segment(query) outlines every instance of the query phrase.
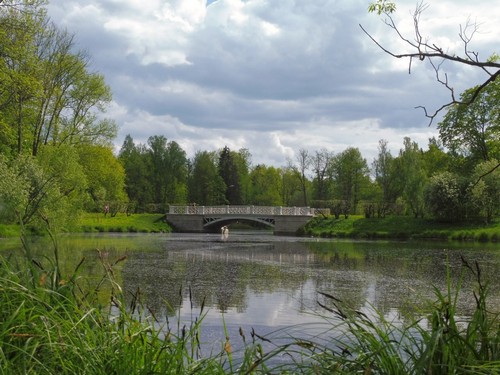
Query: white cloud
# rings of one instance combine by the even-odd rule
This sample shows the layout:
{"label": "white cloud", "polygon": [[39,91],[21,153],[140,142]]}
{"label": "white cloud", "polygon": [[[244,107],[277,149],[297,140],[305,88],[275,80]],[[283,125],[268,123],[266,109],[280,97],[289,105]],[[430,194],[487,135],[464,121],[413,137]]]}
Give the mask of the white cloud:
{"label": "white cloud", "polygon": [[[302,147],[313,151],[324,148],[340,153],[347,147],[358,147],[369,163],[376,154],[379,139],[387,139],[393,153],[397,153],[407,135],[423,146],[436,132],[416,106],[421,105],[437,108],[449,98],[447,90],[435,82],[434,72],[427,63],[413,62],[410,76],[408,61],[395,59],[382,52],[359,28],[360,23],[382,43],[395,50],[404,47],[376,15],[367,13],[368,0],[326,0],[310,2],[294,0],[219,0],[208,4],[203,0],[133,0],[125,2],[116,0],[97,0],[87,6],[73,0],[50,3],[49,13],[55,22],[75,33],[82,49],[88,50],[93,57],[94,68],[104,74],[114,93],[114,102],[107,114],[121,126],[117,142],[120,146],[126,133],[142,144],[152,135],[163,135],[178,142],[191,157],[198,150],[212,150],[228,145],[231,149],[248,148],[255,162],[281,166]],[[470,45],[486,56],[497,48],[499,10],[486,0],[466,1],[432,0],[422,18],[422,34],[452,50],[460,51],[463,47],[458,36],[459,26],[469,19],[477,20],[481,27]],[[461,90],[477,83],[481,75],[469,68],[445,64],[450,80]],[[413,0],[400,0],[395,17],[402,30],[411,37],[413,32],[411,14],[417,2]]]}

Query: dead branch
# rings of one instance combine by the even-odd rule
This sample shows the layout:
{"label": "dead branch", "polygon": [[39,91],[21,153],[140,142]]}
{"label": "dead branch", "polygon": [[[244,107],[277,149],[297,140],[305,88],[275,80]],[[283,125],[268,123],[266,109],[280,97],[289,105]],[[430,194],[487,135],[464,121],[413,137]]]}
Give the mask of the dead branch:
{"label": "dead branch", "polygon": [[[459,36],[463,45],[463,55],[450,54],[442,47],[430,42],[423,37],[420,27],[420,20],[421,14],[429,7],[422,2],[416,6],[413,16],[414,35],[411,39],[403,35],[399,29],[390,13],[384,13],[387,18],[383,21],[387,26],[394,31],[397,37],[411,47],[414,52],[396,53],[385,47],[366,30],[361,24],[359,25],[362,30],[374,43],[378,47],[387,54],[395,58],[402,59],[406,58],[409,59],[409,74],[411,74],[413,60],[418,58],[421,61],[427,60],[431,64],[436,76],[436,81],[445,87],[450,93],[451,100],[433,111],[428,111],[426,107],[422,106],[415,107],[423,109],[425,115],[429,120],[429,126],[433,121],[442,111],[451,106],[457,104],[462,104],[467,105],[475,101],[481,92],[490,84],[497,79],[500,74],[500,63],[493,59],[481,60],[478,53],[469,48],[471,41],[478,30],[479,25],[469,19],[464,27],[460,26]],[[471,66],[481,69],[487,76],[484,82],[476,86],[470,98],[466,101],[461,101],[456,98],[454,88],[448,79],[448,75],[442,72],[442,64],[446,61]]]}

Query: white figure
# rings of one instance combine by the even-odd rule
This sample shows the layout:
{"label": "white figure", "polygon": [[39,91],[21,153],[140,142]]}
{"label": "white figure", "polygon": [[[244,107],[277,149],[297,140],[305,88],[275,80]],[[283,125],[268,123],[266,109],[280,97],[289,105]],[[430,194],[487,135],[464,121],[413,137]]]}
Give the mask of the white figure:
{"label": "white figure", "polygon": [[229,230],[227,226],[223,226],[222,228],[221,226],[221,232],[222,238],[223,240],[227,239],[229,234]]}

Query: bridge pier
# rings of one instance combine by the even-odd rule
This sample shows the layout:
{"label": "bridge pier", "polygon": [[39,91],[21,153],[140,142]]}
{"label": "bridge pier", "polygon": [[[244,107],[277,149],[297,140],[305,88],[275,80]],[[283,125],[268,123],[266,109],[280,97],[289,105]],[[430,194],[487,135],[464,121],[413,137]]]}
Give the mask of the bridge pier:
{"label": "bridge pier", "polygon": [[298,229],[304,226],[312,217],[310,216],[294,216],[282,215],[280,216],[275,216],[275,220],[274,233],[276,235],[295,235]]}
{"label": "bridge pier", "polygon": [[183,232],[202,233],[206,231],[204,227],[204,215],[194,214],[185,215],[179,214],[167,214],[166,217],[167,222],[172,225],[175,230],[179,232]]}

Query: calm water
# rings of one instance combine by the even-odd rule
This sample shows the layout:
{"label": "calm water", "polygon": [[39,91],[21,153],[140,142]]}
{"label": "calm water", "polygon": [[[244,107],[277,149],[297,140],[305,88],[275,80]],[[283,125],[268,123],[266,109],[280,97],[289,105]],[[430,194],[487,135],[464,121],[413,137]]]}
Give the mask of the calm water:
{"label": "calm water", "polygon": [[[401,311],[420,311],[428,301],[434,300],[431,284],[443,288],[445,284],[447,261],[451,266],[453,276],[460,274],[461,256],[473,264],[477,261],[485,278],[491,282],[491,304],[497,312],[500,305],[500,281],[497,276],[500,269],[500,245],[488,244],[347,241],[273,236],[267,232],[232,232],[226,240],[215,234],[97,235],[73,235],[60,237],[61,259],[64,274],[70,274],[82,257],[86,259],[80,273],[90,285],[100,279],[104,272],[97,255],[97,248],[110,264],[123,255],[127,255],[127,260],[114,266],[116,278],[128,296],[139,291],[144,303],[160,321],[180,321],[184,323],[197,316],[203,300],[208,311],[203,324],[206,342],[219,343],[224,337],[222,326],[224,321],[231,336],[238,336],[239,326],[248,333],[252,328],[261,335],[289,326],[325,322],[318,316],[330,314],[318,305],[318,301],[325,302],[317,292],[326,292],[367,312],[372,306],[388,317],[397,317]],[[471,312],[473,280],[466,276],[460,302],[461,311],[465,315]],[[50,243],[37,240],[32,243],[33,252],[42,263],[45,256],[51,257]],[[4,254],[20,252],[18,241],[0,239],[0,249]]]}

